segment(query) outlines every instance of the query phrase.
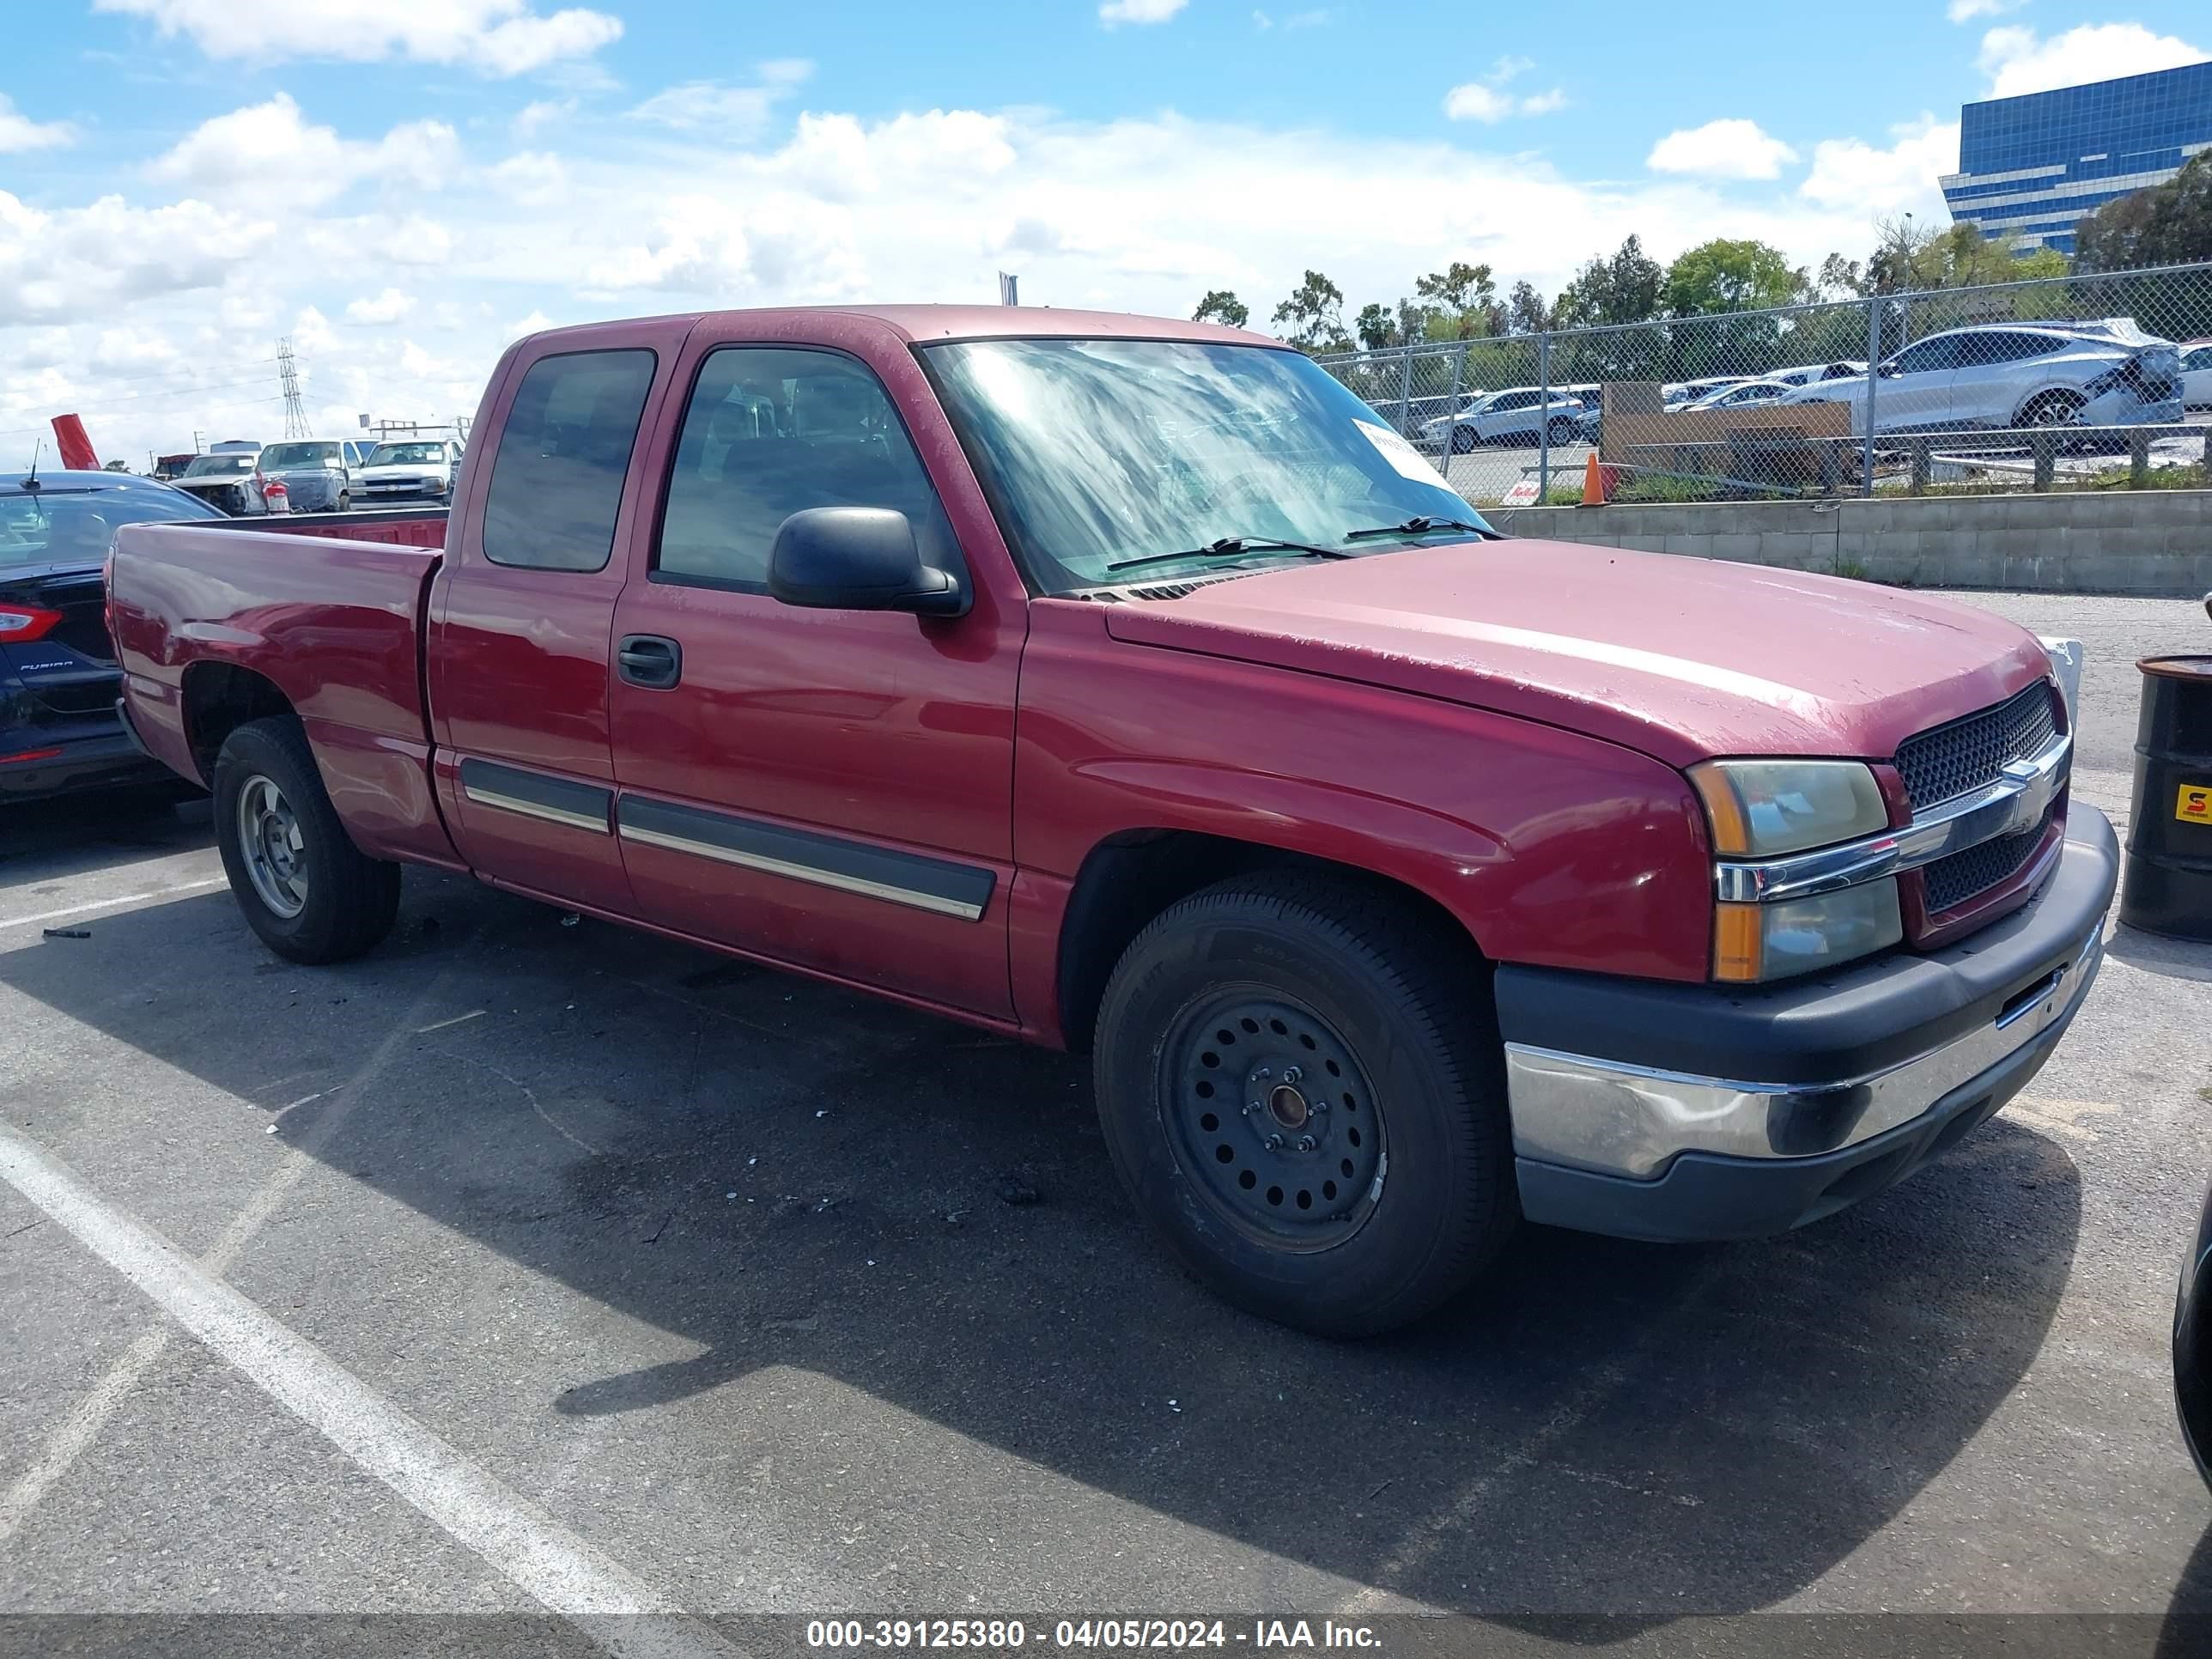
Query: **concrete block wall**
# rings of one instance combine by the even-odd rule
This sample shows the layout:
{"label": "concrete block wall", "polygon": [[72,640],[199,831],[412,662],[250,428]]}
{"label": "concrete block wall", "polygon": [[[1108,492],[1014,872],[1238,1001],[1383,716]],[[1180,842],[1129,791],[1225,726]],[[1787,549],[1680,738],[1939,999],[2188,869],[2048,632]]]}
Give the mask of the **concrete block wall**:
{"label": "concrete block wall", "polygon": [[1895,498],[1486,509],[1485,517],[1509,535],[1609,545],[1816,571],[1845,570],[1881,581],[1906,586],[2191,597],[2212,591],[2212,490],[2148,490]]}

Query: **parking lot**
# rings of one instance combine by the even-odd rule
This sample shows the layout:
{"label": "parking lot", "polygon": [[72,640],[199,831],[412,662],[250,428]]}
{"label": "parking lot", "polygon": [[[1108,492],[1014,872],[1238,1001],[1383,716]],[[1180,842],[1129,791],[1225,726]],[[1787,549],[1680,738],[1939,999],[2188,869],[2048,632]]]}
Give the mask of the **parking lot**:
{"label": "parking lot", "polygon": [[[2211,1638],[2212,1507],[2173,1425],[2166,1347],[2176,1271],[2212,1165],[2212,951],[2118,930],[2088,1006],[2033,1090],[1931,1170],[1842,1217],[1776,1242],[1668,1249],[1527,1228],[1484,1287],[1407,1336],[1328,1345],[1235,1314],[1184,1279],[1141,1235],[1105,1163],[1083,1063],[416,870],[392,941],[343,969],[295,969],[258,946],[224,890],[203,805],[146,811],[15,809],[0,827],[0,1612],[52,1614],[659,1613],[1025,1616],[1034,1633],[1083,1614],[1452,1615],[1469,1647],[1723,1640],[1700,1620],[1747,1613],[2094,1615],[2004,1626],[2007,1652],[2187,1654]],[[2207,648],[2203,612],[2183,602],[1983,595],[1974,601],[2089,645],[2075,793],[2124,819],[2139,654]],[[3,1639],[25,1652],[99,1645],[86,1628],[14,1622]],[[242,1651],[246,1626],[167,1636],[174,1650]],[[1847,1620],[1836,1640],[1869,1651],[1879,1631]]]}

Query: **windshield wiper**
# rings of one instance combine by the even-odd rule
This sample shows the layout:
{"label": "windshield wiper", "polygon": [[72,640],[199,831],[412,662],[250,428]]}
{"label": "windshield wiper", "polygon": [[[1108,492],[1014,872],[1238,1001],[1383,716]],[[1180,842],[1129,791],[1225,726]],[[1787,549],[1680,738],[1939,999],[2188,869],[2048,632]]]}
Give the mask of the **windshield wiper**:
{"label": "windshield wiper", "polygon": [[1226,536],[1199,548],[1179,552],[1152,555],[1108,564],[1105,568],[1109,573],[1194,558],[1237,556],[1249,552],[1293,551],[1329,559],[1341,559],[1358,556],[1344,550],[1261,537]]}
{"label": "windshield wiper", "polygon": [[1363,538],[1387,536],[1413,536],[1449,530],[1470,532],[1492,539],[1502,539],[1502,534],[1483,525],[1453,519],[1416,516],[1397,525],[1362,528],[1347,532],[1344,538],[1347,542]]}

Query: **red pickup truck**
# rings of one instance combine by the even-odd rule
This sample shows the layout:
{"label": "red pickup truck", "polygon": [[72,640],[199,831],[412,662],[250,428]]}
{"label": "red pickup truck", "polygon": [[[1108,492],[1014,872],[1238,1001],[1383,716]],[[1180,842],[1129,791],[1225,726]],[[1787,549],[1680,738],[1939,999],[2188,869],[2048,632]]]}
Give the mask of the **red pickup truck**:
{"label": "red pickup truck", "polygon": [[2078,649],[1942,600],[1804,574],[1497,536],[1371,409],[1279,342],[1206,325],[1073,312],[920,307],[706,313],[550,331],[514,345],[491,378],[441,550],[187,525],[125,528],[109,590],[129,722],[151,754],[213,789],[222,854],[247,921],[276,951],[320,963],[369,949],[392,923],[402,865],[412,862],[1092,1054],[1108,1151],[1136,1206],[1204,1279],[1245,1307],[1324,1333],[1380,1331],[1433,1308],[1489,1261],[1517,1218],[1653,1240],[1747,1237],[1796,1227],[1890,1185],[2001,1107],[2051,1054],[2094,975],[2118,861],[2110,825],[2067,794]]}

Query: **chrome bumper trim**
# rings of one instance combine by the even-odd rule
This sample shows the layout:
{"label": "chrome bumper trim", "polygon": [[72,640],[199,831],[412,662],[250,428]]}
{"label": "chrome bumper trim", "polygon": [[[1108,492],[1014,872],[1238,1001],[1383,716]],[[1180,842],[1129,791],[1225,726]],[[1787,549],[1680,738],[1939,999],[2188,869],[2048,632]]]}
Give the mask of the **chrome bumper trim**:
{"label": "chrome bumper trim", "polygon": [[1917,815],[1909,825],[1833,847],[1765,861],[1720,861],[1715,866],[1717,898],[1726,902],[1772,902],[1812,896],[1904,872],[1992,839],[2028,830],[2041,821],[2052,799],[2063,789],[2070,774],[2071,733],[2061,733],[2033,757],[2008,762],[1996,781]]}
{"label": "chrome bumper trim", "polygon": [[2101,921],[2070,963],[2054,971],[2033,1000],[2020,1000],[1992,1023],[1881,1073],[1830,1083],[1780,1085],[1686,1075],[1510,1042],[1506,1046],[1509,1108],[1517,1156],[1641,1179],[1654,1177],[1678,1152],[1698,1151],[1743,1158],[1778,1158],[1815,1155],[1858,1143],[1917,1118],[1943,1097],[2073,1017],[2101,963]]}

